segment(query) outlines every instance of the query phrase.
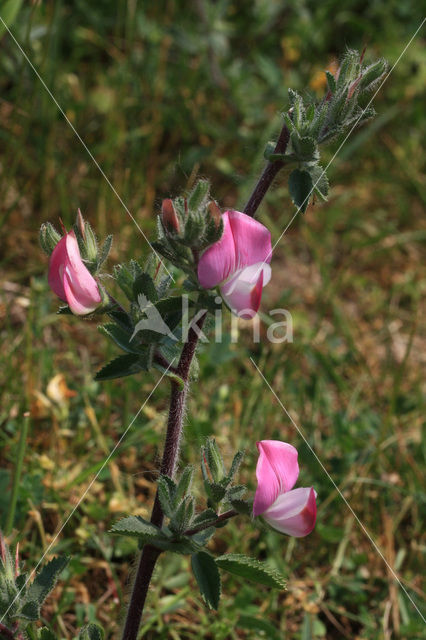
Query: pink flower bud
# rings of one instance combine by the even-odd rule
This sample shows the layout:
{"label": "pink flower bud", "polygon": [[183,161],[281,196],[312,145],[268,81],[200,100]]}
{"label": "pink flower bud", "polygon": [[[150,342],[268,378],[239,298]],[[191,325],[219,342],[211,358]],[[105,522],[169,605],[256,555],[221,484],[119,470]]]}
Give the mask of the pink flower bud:
{"label": "pink flower bud", "polygon": [[174,207],[172,199],[165,199],[162,203],[162,221],[164,226],[166,230],[174,232],[179,233],[180,229],[180,225],[179,220]]}
{"label": "pink flower bud", "polygon": [[209,211],[210,216],[213,220],[217,229],[219,228],[222,217],[221,211],[219,207],[215,201],[210,201],[207,206]]}
{"label": "pink flower bud", "polygon": [[198,266],[198,276],[201,286],[207,289],[219,286],[222,297],[233,312],[243,318],[253,318],[259,309],[263,287],[269,282],[271,275],[270,263],[272,254],[271,243],[271,236],[269,230],[251,217],[241,212],[231,210],[225,212],[222,216],[224,228],[222,238],[210,247],[202,254]]}
{"label": "pink flower bud", "polygon": [[77,315],[86,315],[93,312],[101,302],[101,297],[98,284],[84,264],[81,258],[76,237],[73,230],[63,236],[54,249],[50,257],[49,264],[48,281],[51,288],[61,300],[67,302],[72,312]]}
{"label": "pink flower bud", "polygon": [[253,506],[253,516],[262,516],[270,526],[282,533],[296,537],[302,537],[307,535],[313,530],[316,520],[316,494],[313,487],[292,489],[299,475],[298,456],[297,450],[291,445],[282,441],[265,440],[257,443],[259,457],[256,469],[256,474],[258,483]]}

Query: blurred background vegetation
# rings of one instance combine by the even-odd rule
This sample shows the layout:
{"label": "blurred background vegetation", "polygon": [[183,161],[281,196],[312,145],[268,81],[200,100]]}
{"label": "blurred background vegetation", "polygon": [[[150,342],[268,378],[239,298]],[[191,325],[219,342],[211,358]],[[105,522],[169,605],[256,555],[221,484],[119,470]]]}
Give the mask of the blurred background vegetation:
{"label": "blurred background vegetation", "polygon": [[[319,495],[318,526],[308,538],[296,540],[257,530],[238,518],[217,536],[214,551],[235,550],[266,559],[288,576],[288,591],[279,594],[228,578],[219,612],[206,612],[184,557],[175,556],[159,564],[145,619],[143,638],[279,639],[346,638],[364,640],[425,638],[423,622],[248,359],[251,354],[420,609],[425,604],[419,571],[424,551],[424,440],[420,437],[424,412],[421,366],[425,364],[424,184],[421,136],[424,108],[425,52],[420,31],[375,99],[378,117],[352,135],[330,167],[331,197],[298,216],[275,251],[272,282],[265,290],[263,310],[284,306],[291,311],[294,323],[294,344],[253,343],[248,325],[234,345],[228,330],[223,343],[202,348],[200,380],[191,401],[182,460],[197,463],[197,444],[213,433],[228,455],[239,446],[248,450],[241,478],[255,487],[256,439],[273,438],[292,442],[300,451],[302,485],[313,484]],[[420,2],[389,0],[215,1],[59,0],[46,2],[2,0],[0,13],[133,216],[148,236],[155,234],[155,216],[162,198],[177,195],[199,176],[209,177],[220,206],[242,208],[261,169],[264,144],[278,133],[289,87],[321,96],[325,88],[324,72],[346,48],[367,48],[366,59],[385,56],[392,66],[423,19]],[[47,262],[38,246],[37,231],[41,221],[72,223],[78,206],[100,234],[116,233],[110,263],[148,256],[148,246],[7,31],[0,25],[0,169],[1,281],[0,526],[5,526],[14,464],[24,420],[30,427],[11,542],[20,541],[23,559],[31,568],[47,547],[154,385],[155,375],[101,384],[93,382],[93,374],[116,350],[99,339],[95,323],[56,315],[57,303],[46,287]],[[155,469],[160,454],[167,400],[166,383],[150,399],[111,461],[61,533],[53,551],[73,554],[70,569],[43,611],[46,621],[64,638],[72,638],[81,623],[97,620],[106,626],[107,638],[116,638],[135,544],[105,534],[112,522],[127,511],[147,516],[155,490]],[[293,214],[284,174],[258,211],[276,240]],[[337,142],[325,151],[326,163],[337,149]]]}

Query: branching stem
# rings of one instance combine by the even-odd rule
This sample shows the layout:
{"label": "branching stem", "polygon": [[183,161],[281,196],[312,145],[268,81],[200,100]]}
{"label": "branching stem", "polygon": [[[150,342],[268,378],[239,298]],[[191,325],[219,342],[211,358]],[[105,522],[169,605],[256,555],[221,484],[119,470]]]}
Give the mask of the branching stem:
{"label": "branching stem", "polygon": [[[171,380],[171,395],[166,437],[160,473],[173,478],[176,469],[181,441],[187,394],[188,393],[190,368],[195,352],[199,335],[197,329],[201,330],[207,314],[203,314],[194,327],[189,330],[188,339],[183,348],[176,372],[184,381],[183,389],[176,381]],[[122,640],[136,640],[149,586],[157,559],[161,552],[151,545],[145,545],[141,554],[130,601],[123,633]],[[157,491],[150,521],[158,527],[162,526],[164,517]]]}
{"label": "branching stem", "polygon": [[[257,210],[260,204],[280,169],[284,167],[284,163],[279,161],[275,161],[273,162],[268,162],[251,195],[244,209],[244,213],[252,217],[254,217]],[[284,124],[277,142],[273,153],[277,154],[281,154],[285,153],[289,141],[290,135],[286,125]]]}

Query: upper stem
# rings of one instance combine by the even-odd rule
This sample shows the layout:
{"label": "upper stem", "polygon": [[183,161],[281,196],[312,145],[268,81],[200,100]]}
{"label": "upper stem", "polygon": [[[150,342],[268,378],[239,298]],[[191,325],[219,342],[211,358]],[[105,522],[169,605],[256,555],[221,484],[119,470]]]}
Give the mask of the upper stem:
{"label": "upper stem", "polygon": [[[268,162],[251,195],[244,209],[244,213],[252,217],[254,217],[257,210],[266,193],[270,187],[277,174],[284,165],[284,163],[279,161],[272,162]],[[284,123],[274,150],[274,153],[285,153],[289,141],[290,135],[286,125]]]}
{"label": "upper stem", "polygon": [[[205,313],[198,321],[195,327],[189,330],[188,339],[183,348],[176,372],[184,381],[184,385],[182,389],[175,381],[171,380],[171,396],[166,436],[162,461],[160,470],[161,474],[173,477],[176,469],[181,441],[183,422],[185,414],[186,399],[188,390],[190,366],[193,359],[198,341],[197,326],[201,331],[206,315]],[[150,545],[145,545],[142,551],[133,587],[131,598],[128,609],[122,640],[136,640],[148,589],[154,568],[161,551]],[[157,491],[150,521],[158,527],[162,526],[164,517]]]}

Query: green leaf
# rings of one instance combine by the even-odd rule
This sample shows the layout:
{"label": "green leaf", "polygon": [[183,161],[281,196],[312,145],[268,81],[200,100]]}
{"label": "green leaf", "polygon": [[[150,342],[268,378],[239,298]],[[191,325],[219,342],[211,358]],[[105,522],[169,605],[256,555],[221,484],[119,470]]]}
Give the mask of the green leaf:
{"label": "green leaf", "polygon": [[28,588],[23,602],[33,606],[34,601],[37,605],[41,605],[47,596],[54,587],[58,579],[60,574],[67,565],[70,559],[69,557],[61,556],[53,559],[45,565]]}
{"label": "green leaf", "polygon": [[19,618],[31,621],[35,621],[39,619],[40,615],[40,604],[36,601],[29,601],[22,605],[22,606],[18,612],[13,617]]}
{"label": "green leaf", "polygon": [[216,527],[210,527],[203,530],[191,536],[192,541],[199,547],[205,546],[216,532]]}
{"label": "green leaf", "polygon": [[208,553],[202,551],[192,555],[191,560],[192,569],[198,584],[202,596],[208,606],[213,609],[217,610],[221,593],[221,582],[219,573],[214,558]]}
{"label": "green leaf", "polygon": [[170,487],[166,480],[165,476],[160,476],[157,481],[158,495],[162,509],[165,515],[170,519],[173,515],[175,506],[174,497],[174,489],[172,493]]}
{"label": "green leaf", "polygon": [[209,508],[196,515],[193,521],[191,527],[195,528],[201,525],[205,525],[210,523],[214,523],[218,517],[217,513],[213,509]]}
{"label": "green leaf", "polygon": [[234,485],[227,490],[226,495],[226,499],[230,501],[235,500],[241,499],[243,497],[247,490],[245,486],[243,485]]}
{"label": "green leaf", "polygon": [[191,486],[193,478],[194,472],[194,468],[192,465],[188,465],[183,471],[177,484],[176,491],[176,500],[179,501],[185,497],[189,490]]}
{"label": "green leaf", "polygon": [[315,165],[309,168],[309,172],[311,176],[313,187],[315,191],[323,200],[327,200],[327,196],[329,191],[329,184],[327,176],[323,168],[319,165]]}
{"label": "green leaf", "polygon": [[116,345],[128,353],[138,353],[137,349],[134,344],[130,343],[130,338],[132,334],[131,330],[128,331],[116,324],[112,323],[107,323],[107,324],[99,326],[98,327],[99,332],[102,333],[113,340]]}
{"label": "green leaf", "polygon": [[229,482],[233,480],[241,464],[244,457],[244,451],[239,450],[236,453],[231,464],[231,466],[227,477],[228,477]]}
{"label": "green leaf", "polygon": [[147,371],[148,367],[143,362],[140,355],[130,354],[123,355],[116,358],[99,370],[95,376],[95,380],[99,381],[102,380],[114,379],[123,377],[138,373],[141,371]]}
{"label": "green leaf", "polygon": [[145,539],[154,538],[162,534],[160,529],[150,522],[145,520],[140,516],[130,516],[122,519],[115,523],[109,531],[109,533],[114,534],[126,535],[139,538],[141,537]]}
{"label": "green leaf", "polygon": [[150,302],[154,303],[158,300],[158,296],[153,279],[151,277],[148,273],[141,273],[136,279],[133,284],[133,295],[136,300],[140,294],[144,295]]}
{"label": "green leaf", "polygon": [[37,634],[38,640],[58,640],[56,635],[52,632],[46,627],[42,627],[44,628],[38,630]]}
{"label": "green leaf", "polygon": [[289,176],[289,191],[293,202],[299,210],[300,209],[303,213],[306,211],[311,193],[312,187],[312,179],[310,174],[304,170],[295,169]]}
{"label": "green leaf", "polygon": [[104,632],[102,628],[97,624],[91,623],[81,629],[79,636],[79,640],[104,640]]}
{"label": "green leaf", "polygon": [[129,316],[125,311],[118,309],[113,309],[108,312],[109,317],[124,330],[133,332],[133,326],[131,320]]}
{"label": "green leaf", "polygon": [[296,132],[291,135],[291,141],[294,152],[299,160],[304,161],[310,161],[319,159],[319,154],[315,140],[312,137],[308,136],[299,137]]}
{"label": "green leaf", "polygon": [[281,640],[282,638],[281,634],[275,626],[266,620],[257,618],[253,616],[241,615],[237,623],[238,626],[244,629],[256,631],[263,631],[266,635],[262,636],[271,640]]}
{"label": "green leaf", "polygon": [[239,554],[227,554],[215,559],[216,563],[220,568],[233,574],[266,586],[280,589],[284,589],[286,585],[284,578],[275,570],[267,565],[255,559]]}
{"label": "green leaf", "polygon": [[229,500],[233,508],[239,513],[243,515],[251,516],[253,508],[252,502],[247,501],[240,498],[232,498],[232,496]]}

